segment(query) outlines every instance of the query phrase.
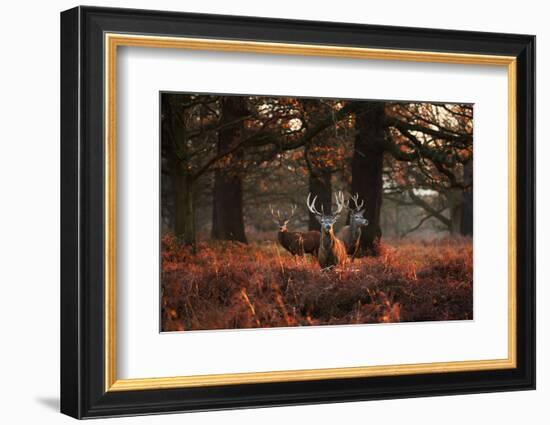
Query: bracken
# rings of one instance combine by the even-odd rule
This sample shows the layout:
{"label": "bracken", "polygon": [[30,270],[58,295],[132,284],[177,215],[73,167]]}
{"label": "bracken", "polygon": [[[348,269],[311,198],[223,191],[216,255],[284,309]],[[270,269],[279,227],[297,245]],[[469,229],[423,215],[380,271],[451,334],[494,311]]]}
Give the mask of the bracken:
{"label": "bracken", "polygon": [[163,331],[328,325],[473,319],[473,276],[471,239],[451,238],[425,243],[421,241],[401,241],[382,245],[380,257],[361,258],[329,271],[322,271],[313,256],[293,257],[274,242],[260,242],[247,245],[229,242],[199,243],[195,255],[190,247],[180,246],[172,235],[168,234],[162,236],[161,252],[162,266],[162,296],[161,303]]}

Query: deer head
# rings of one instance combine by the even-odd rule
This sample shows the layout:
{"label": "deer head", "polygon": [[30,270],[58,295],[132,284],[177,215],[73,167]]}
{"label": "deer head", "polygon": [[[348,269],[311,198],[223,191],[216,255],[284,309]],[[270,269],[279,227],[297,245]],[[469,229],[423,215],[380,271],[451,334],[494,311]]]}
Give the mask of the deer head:
{"label": "deer head", "polygon": [[277,208],[276,214],[274,211],[272,206],[270,204],[270,209],[273,221],[276,223],[279,228],[280,233],[281,232],[285,232],[288,230],[287,227],[288,224],[294,215],[296,211],[297,207],[296,205],[292,205],[290,214],[288,217],[284,215],[282,217],[280,212]]}
{"label": "deer head", "polygon": [[353,202],[354,206],[349,207],[350,213],[350,221],[359,225],[360,226],[367,226],[369,222],[363,215],[365,211],[363,199],[359,205],[359,196],[357,192],[355,195],[350,198]]}
{"label": "deer head", "polygon": [[321,211],[318,211],[315,205],[317,199],[317,195],[310,201],[311,193],[309,193],[306,201],[309,211],[314,214],[319,223],[320,223],[322,232],[326,233],[330,233],[333,229],[333,225],[338,219],[343,210],[346,205],[344,200],[344,196],[342,192],[338,192],[335,196],[336,204],[336,210],[333,212],[324,213],[324,206],[321,206]]}

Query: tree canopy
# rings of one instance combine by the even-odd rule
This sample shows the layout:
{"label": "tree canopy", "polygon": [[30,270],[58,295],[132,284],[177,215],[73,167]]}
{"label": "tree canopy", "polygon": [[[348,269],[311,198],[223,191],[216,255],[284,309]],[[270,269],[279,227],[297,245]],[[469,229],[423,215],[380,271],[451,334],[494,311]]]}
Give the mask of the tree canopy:
{"label": "tree canopy", "polygon": [[470,235],[472,230],[473,106],[468,104],[379,101],[261,96],[208,95],[188,93],[162,93],[161,100],[162,213],[164,227],[173,231],[185,244],[195,244],[197,236],[248,242],[247,229],[260,233],[269,229],[269,220],[266,213],[267,203],[276,204],[285,209],[296,203],[302,213],[296,225],[314,228],[318,224],[308,216],[304,200],[309,192],[318,196],[321,205],[330,208],[333,191],[338,190],[358,194],[366,203],[370,229],[361,241],[364,254],[377,254],[376,245],[382,236],[382,229],[389,221],[384,219],[383,208],[415,208],[416,221],[400,231],[401,235],[412,233],[435,221],[440,231]]}

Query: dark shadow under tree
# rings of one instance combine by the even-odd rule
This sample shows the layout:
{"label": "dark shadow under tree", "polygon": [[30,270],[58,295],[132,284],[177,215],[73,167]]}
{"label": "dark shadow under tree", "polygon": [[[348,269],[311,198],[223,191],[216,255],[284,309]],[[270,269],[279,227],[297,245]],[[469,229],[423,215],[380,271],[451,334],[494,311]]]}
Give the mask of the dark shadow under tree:
{"label": "dark shadow under tree", "polygon": [[383,171],[385,125],[385,102],[369,102],[356,117],[356,135],[352,160],[352,178],[351,193],[359,194],[359,198],[365,200],[366,210],[365,216],[370,222],[361,235],[359,255],[378,255],[381,235],[380,214],[382,204],[383,184],[382,176]]}
{"label": "dark shadow under tree", "polygon": [[[238,150],[232,154],[226,157],[226,164],[222,167],[217,167],[214,174],[213,207],[212,238],[220,240],[232,240],[247,243],[245,234],[243,212],[243,183],[239,165],[244,155],[243,150]],[[244,120],[248,113],[245,97],[234,96],[236,97],[224,97],[221,102],[221,121],[218,133],[218,154],[228,151],[243,138],[244,126]]]}

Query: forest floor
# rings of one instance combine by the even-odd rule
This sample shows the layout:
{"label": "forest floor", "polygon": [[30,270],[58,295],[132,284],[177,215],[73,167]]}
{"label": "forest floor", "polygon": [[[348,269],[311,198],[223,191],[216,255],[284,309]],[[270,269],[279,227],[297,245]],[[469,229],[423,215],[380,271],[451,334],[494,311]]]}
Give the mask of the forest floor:
{"label": "forest floor", "polygon": [[167,331],[354,324],[456,320],[473,319],[473,263],[471,239],[449,238],[433,241],[404,240],[384,243],[380,257],[358,259],[339,269],[322,271],[313,256],[293,257],[273,241],[257,242],[246,245],[238,243],[200,243],[195,254],[189,247],[180,246],[172,236],[164,235],[162,241],[162,330]]}

